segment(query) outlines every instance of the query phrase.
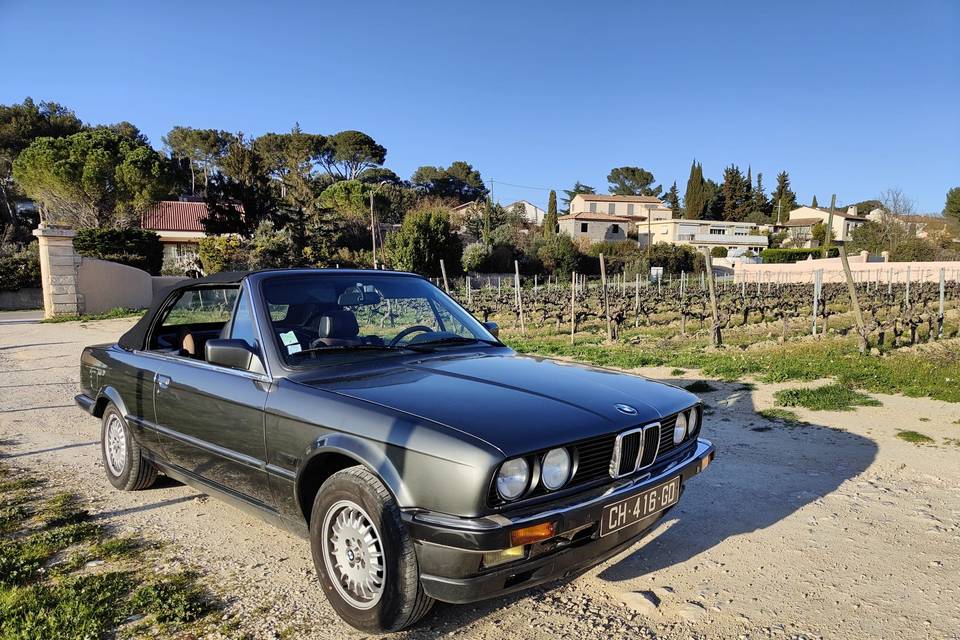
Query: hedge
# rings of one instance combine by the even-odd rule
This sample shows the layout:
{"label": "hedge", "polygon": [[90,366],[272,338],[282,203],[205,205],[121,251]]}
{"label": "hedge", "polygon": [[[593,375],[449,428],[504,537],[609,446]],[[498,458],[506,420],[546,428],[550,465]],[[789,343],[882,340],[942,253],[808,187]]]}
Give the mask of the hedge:
{"label": "hedge", "polygon": [[36,242],[32,242],[28,247],[12,254],[0,256],[0,291],[15,291],[26,288],[37,288],[41,286],[41,279],[38,246]]}
{"label": "hedge", "polygon": [[160,275],[163,263],[163,247],[158,235],[154,232],[135,228],[124,229],[104,228],[79,229],[74,239],[75,250],[80,255],[124,264],[144,270],[153,275]]}
{"label": "hedge", "polygon": [[[763,263],[769,264],[786,263],[792,263],[806,260],[810,255],[815,259],[822,257],[823,251],[819,248],[792,248],[788,249],[780,248],[763,249],[760,253]],[[839,257],[839,251],[838,247],[833,246],[828,249],[828,257]]]}

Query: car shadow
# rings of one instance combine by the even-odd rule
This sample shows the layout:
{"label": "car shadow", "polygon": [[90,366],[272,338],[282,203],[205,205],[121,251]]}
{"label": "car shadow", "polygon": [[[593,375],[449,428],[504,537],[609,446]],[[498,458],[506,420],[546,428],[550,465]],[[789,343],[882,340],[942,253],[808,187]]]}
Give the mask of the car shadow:
{"label": "car shadow", "polygon": [[870,466],[877,454],[877,444],[870,439],[838,429],[827,423],[789,423],[779,420],[769,420],[757,414],[751,385],[702,381],[716,389],[701,394],[708,406],[702,436],[714,442],[718,455],[704,474],[693,479],[685,489],[679,503],[655,532],[656,537],[601,571],[598,577],[609,582],[628,580],[663,569],[701,554],[731,537],[767,528],[788,517],[804,506],[833,492],[844,482],[857,476]]}

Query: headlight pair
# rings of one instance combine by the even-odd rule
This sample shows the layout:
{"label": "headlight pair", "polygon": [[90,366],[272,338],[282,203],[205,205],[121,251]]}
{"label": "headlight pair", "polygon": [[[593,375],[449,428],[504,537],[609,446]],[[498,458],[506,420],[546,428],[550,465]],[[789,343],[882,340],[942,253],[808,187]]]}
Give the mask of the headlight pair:
{"label": "headlight pair", "polygon": [[[497,473],[496,484],[498,493],[504,500],[514,500],[520,497],[531,484],[531,470],[530,465],[526,458],[513,458],[503,463]],[[548,451],[540,458],[539,471],[539,479],[545,488],[552,491],[562,488],[570,478],[572,469],[572,458],[569,451],[565,448],[556,448]]]}
{"label": "headlight pair", "polygon": [[674,444],[680,444],[689,435],[695,434],[698,426],[699,416],[698,409],[695,407],[687,411],[679,413],[676,420],[673,435],[673,440]]}

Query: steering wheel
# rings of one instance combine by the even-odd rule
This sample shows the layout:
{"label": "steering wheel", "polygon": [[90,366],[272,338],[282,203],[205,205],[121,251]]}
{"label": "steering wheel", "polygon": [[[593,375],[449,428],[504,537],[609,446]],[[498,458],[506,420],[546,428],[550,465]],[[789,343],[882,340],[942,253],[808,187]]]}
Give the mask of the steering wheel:
{"label": "steering wheel", "polygon": [[405,329],[400,332],[389,342],[389,346],[393,347],[397,345],[402,339],[415,332],[428,333],[435,331],[431,328],[423,325],[415,325]]}

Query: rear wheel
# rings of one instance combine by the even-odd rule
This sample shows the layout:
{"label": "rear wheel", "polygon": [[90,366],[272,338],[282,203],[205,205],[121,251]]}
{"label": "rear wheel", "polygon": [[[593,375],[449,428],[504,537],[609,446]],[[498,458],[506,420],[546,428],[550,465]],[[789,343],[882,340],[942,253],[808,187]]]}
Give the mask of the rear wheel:
{"label": "rear wheel", "polygon": [[422,591],[413,542],[403,522],[396,502],[378,478],[364,467],[356,466],[334,473],[321,487],[314,501],[310,525],[311,547],[316,570],[331,605],[348,624],[363,631],[375,633],[400,630],[414,623],[429,611],[434,601]]}
{"label": "rear wheel", "polygon": [[108,479],[115,488],[126,491],[146,489],[154,483],[158,475],[157,468],[150,461],[143,457],[142,450],[133,437],[126,422],[118,408],[111,402],[105,409],[102,420],[101,441],[102,458]]}

